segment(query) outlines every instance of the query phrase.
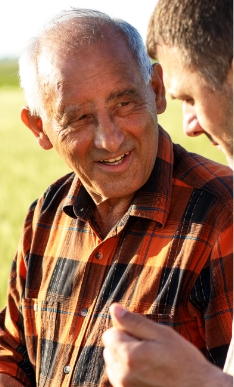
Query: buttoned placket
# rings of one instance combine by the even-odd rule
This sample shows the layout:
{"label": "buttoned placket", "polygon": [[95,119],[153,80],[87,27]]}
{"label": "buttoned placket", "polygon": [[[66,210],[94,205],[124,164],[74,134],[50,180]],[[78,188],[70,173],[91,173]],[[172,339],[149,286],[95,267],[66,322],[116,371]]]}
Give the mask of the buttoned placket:
{"label": "buttoned placket", "polygon": [[[92,306],[88,307],[86,304],[82,305],[80,313],[80,317],[84,319],[82,324],[81,329],[76,338],[74,336],[73,338],[76,342],[77,346],[77,350],[73,352],[71,356],[68,355],[63,366],[63,370],[62,387],[66,387],[70,386],[72,380],[73,374],[76,364],[79,350],[85,334],[88,328],[96,302],[96,298],[98,297],[100,291],[100,287],[103,282],[104,277],[101,282],[99,277],[99,282],[100,286],[97,288],[95,301],[93,300]],[[101,261],[105,265],[104,261],[109,258],[108,254],[103,253],[106,244],[110,243],[110,238],[106,238],[104,241],[98,240],[98,243],[90,255],[88,261],[95,261],[93,262]],[[118,242],[116,239],[116,247]]]}

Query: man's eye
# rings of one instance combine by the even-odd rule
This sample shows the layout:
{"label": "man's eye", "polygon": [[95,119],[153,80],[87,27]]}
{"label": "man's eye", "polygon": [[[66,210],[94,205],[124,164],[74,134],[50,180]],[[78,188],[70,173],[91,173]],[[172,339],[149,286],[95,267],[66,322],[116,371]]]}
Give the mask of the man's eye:
{"label": "man's eye", "polygon": [[79,120],[83,120],[91,117],[91,115],[81,115],[83,116],[79,117]]}
{"label": "man's eye", "polygon": [[183,102],[190,105],[194,105],[194,99],[192,98],[187,98],[182,101]]}
{"label": "man's eye", "polygon": [[130,102],[128,101],[126,102],[121,102],[120,101],[119,106],[123,107],[128,105]]}

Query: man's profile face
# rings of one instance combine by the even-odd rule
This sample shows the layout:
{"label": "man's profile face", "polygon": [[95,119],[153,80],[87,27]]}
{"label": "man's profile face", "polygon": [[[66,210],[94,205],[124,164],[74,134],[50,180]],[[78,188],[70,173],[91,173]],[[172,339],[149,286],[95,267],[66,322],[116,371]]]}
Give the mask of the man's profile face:
{"label": "man's profile face", "polygon": [[131,197],[147,180],[152,170],[157,153],[158,139],[157,117],[155,101],[155,95],[150,85],[145,84],[134,59],[122,37],[115,41],[105,39],[82,49],[59,57],[59,49],[57,55],[57,65],[50,77],[55,87],[50,100],[47,117],[43,122],[44,129],[54,147],[64,160],[79,177],[95,201],[99,203],[110,198],[116,198]]}
{"label": "man's profile face", "polygon": [[182,101],[183,117],[183,128],[185,133],[189,136],[197,136],[201,134],[206,134],[212,143],[225,153],[230,165],[233,155],[233,112],[232,95],[233,91],[231,75],[229,75],[225,84],[219,90],[214,92],[208,84],[201,76],[199,72],[190,68],[183,63],[182,58],[182,54],[178,48],[165,45],[157,45],[157,51],[158,57],[163,69],[163,77],[166,89],[169,95],[174,99],[178,99]]}

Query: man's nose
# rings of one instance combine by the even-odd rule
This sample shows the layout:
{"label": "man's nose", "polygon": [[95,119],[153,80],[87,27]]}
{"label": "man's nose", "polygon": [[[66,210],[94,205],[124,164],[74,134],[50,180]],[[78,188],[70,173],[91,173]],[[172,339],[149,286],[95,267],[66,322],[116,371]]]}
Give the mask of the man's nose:
{"label": "man's nose", "polygon": [[110,117],[106,114],[107,115],[99,116],[98,119],[97,124],[95,130],[94,143],[97,148],[104,149],[112,153],[117,152],[124,139],[124,134],[120,127],[119,126],[115,121],[115,119]]}
{"label": "man's nose", "polygon": [[204,133],[204,131],[200,124],[198,120],[194,106],[190,105],[185,101],[184,100],[182,104],[183,120],[183,127],[184,133],[188,136],[195,137],[193,136],[198,136]]}

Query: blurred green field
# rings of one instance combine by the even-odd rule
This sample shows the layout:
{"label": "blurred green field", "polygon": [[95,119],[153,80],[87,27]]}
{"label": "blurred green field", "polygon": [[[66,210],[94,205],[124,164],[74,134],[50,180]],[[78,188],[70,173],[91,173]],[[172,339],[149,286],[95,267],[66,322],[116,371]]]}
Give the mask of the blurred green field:
{"label": "blurred green field", "polygon": [[1,60],[0,63],[0,87],[17,87],[19,83],[18,78],[18,66],[17,61],[11,60],[12,61],[6,60]]}
{"label": "blurred green field", "polygon": [[[0,63],[0,177],[1,181],[0,198],[0,263],[1,267],[0,276],[0,310],[6,302],[6,293],[9,271],[13,256],[17,246],[24,218],[29,205],[45,190],[50,183],[69,171],[57,154],[53,150],[47,151],[43,151],[38,147],[34,138],[30,132],[20,121],[20,108],[24,103],[24,99],[22,93],[17,86],[18,82],[17,77],[17,65],[12,63],[10,68]],[[226,165],[226,160],[223,154],[219,152],[216,148],[212,147],[207,138],[203,136],[193,139],[184,136],[182,132],[182,124],[181,103],[176,101],[169,100],[167,111],[163,115],[159,116],[159,122],[170,134],[173,140],[191,151],[202,154],[207,157],[217,161]]]}

